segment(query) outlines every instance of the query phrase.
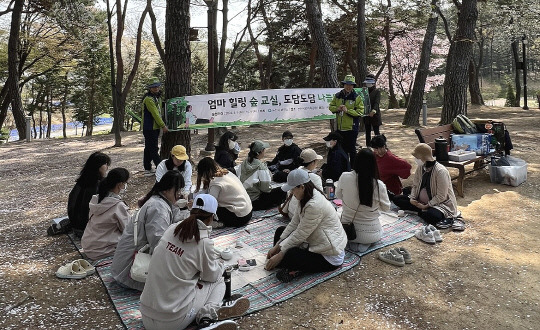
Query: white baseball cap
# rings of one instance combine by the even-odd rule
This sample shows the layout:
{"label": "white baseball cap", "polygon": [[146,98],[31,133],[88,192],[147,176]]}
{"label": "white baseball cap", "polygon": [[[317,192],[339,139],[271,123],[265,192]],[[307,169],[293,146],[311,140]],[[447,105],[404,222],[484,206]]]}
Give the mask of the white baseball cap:
{"label": "white baseball cap", "polygon": [[216,199],[212,195],[206,194],[200,194],[198,195],[197,195],[193,203],[192,208],[196,208],[200,209],[209,213],[216,214],[218,206],[218,203]]}
{"label": "white baseball cap", "polygon": [[287,178],[287,182],[286,184],[282,186],[282,190],[286,192],[287,192],[295,187],[306,183],[312,180],[309,177],[308,172],[302,169],[295,169],[288,174]]}

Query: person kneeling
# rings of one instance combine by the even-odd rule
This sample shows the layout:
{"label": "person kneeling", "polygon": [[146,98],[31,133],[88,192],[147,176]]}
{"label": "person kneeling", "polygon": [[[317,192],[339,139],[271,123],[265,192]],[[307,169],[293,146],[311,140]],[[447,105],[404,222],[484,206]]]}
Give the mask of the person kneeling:
{"label": "person kneeling", "polygon": [[[274,236],[274,245],[267,253],[266,269],[271,270],[277,267],[283,268],[276,275],[281,282],[288,282],[303,272],[323,272],[335,270],[343,263],[345,254],[344,249],[347,243],[347,238],[335,209],[320,190],[316,188],[306,171],[302,169],[297,169],[290,172],[287,178],[287,183],[281,188],[285,191],[292,191],[294,198],[298,199],[300,204],[290,223],[277,229]],[[307,242],[307,248],[304,247]]]}

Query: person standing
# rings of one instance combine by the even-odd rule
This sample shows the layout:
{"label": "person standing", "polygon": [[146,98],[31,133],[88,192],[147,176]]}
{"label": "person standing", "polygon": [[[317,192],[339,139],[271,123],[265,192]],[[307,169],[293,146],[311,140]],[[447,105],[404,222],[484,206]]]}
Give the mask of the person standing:
{"label": "person standing", "polygon": [[148,92],[145,95],[142,102],[142,118],[143,134],[145,141],[145,145],[143,159],[143,164],[145,171],[145,176],[151,176],[155,174],[155,169],[152,169],[152,161],[156,168],[161,161],[158,151],[159,151],[158,141],[159,137],[160,129],[162,129],[163,133],[167,133],[168,129],[161,117],[161,83],[157,77],[152,77],[147,85]]}
{"label": "person standing", "polygon": [[376,86],[376,77],[372,74],[368,74],[363,84],[368,88],[370,103],[370,109],[369,113],[364,113],[363,119],[365,126],[365,130],[366,146],[369,146],[371,141],[371,131],[373,130],[375,135],[380,135],[380,131],[379,128],[382,124],[380,109],[380,102],[381,94],[380,90]]}
{"label": "person standing", "polygon": [[343,138],[342,146],[344,150],[349,156],[350,163],[353,161],[356,153],[356,141],[357,133],[354,132],[354,122],[364,111],[364,107],[362,99],[353,88],[356,86],[354,75],[347,75],[342,83],[343,85],[343,89],[335,95],[329,106],[329,110],[336,115],[337,131]]}

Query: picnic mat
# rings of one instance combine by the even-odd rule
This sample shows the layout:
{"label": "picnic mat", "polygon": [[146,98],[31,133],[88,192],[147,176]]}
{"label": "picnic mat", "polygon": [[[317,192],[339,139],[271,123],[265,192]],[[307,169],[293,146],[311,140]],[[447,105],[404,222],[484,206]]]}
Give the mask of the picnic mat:
{"label": "picnic mat", "polygon": [[[335,271],[324,273],[318,273],[302,276],[289,283],[281,283],[273,274],[233,291],[233,293],[239,293],[250,299],[251,306],[247,314],[264,309],[291,298],[317,285],[350,269],[358,264],[361,256],[370,252],[407,239],[414,235],[414,231],[422,226],[421,219],[415,215],[407,214],[403,217],[387,215],[383,221],[384,237],[365,252],[358,254],[347,252],[342,266]],[[239,228],[225,228],[211,231],[217,248],[227,246],[239,239],[246,244],[262,253],[266,253],[272,246],[274,233],[276,228],[287,224],[274,208],[267,211],[254,212],[254,216],[247,226]],[[98,274],[102,280],[118,314],[127,329],[142,329],[143,327],[139,310],[139,302],[140,292],[120,287],[112,277],[110,269],[112,257],[98,261],[95,266]],[[234,281],[234,273],[231,280]]]}

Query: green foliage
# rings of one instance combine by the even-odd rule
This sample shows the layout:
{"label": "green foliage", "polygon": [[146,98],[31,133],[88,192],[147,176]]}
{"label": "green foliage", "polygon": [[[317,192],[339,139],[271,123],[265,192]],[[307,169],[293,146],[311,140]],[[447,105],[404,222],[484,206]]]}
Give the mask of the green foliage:
{"label": "green foliage", "polygon": [[507,89],[505,106],[508,107],[512,107],[514,106],[516,101],[516,97],[513,86],[511,83],[508,83],[507,85]]}
{"label": "green foliage", "polygon": [[7,141],[9,137],[9,129],[5,128],[7,127],[2,127],[0,130],[0,144],[7,142]]}

